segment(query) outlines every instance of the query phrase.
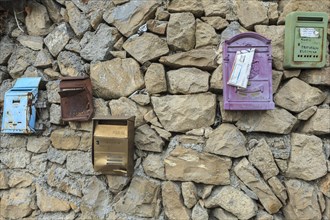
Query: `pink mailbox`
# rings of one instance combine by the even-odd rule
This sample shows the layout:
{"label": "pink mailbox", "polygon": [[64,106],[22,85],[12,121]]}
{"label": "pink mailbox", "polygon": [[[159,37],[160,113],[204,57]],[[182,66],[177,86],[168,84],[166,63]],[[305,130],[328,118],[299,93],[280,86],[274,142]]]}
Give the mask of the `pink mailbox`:
{"label": "pink mailbox", "polygon": [[[258,34],[251,32],[239,34],[224,42],[223,51],[223,62],[224,102],[224,110],[267,110],[274,109],[275,106],[273,101],[272,92],[272,69],[271,46],[271,40],[268,39]],[[248,83],[246,88],[242,88],[229,85],[227,83],[230,77],[233,67],[233,65],[237,51],[247,50],[247,49],[255,48],[254,54],[251,66],[250,74],[248,78]]]}

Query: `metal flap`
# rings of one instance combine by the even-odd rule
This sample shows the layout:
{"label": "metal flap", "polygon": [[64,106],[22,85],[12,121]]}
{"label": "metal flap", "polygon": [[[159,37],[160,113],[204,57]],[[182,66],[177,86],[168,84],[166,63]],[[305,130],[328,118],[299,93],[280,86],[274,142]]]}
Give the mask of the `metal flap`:
{"label": "metal flap", "polygon": [[13,87],[13,88],[17,89],[15,88],[38,88],[41,80],[41,77],[28,77],[24,78],[18,78],[15,83]]}
{"label": "metal flap", "polygon": [[128,136],[128,129],[127,125],[112,125],[98,124],[95,128],[94,136],[103,137],[122,138],[127,138]]}

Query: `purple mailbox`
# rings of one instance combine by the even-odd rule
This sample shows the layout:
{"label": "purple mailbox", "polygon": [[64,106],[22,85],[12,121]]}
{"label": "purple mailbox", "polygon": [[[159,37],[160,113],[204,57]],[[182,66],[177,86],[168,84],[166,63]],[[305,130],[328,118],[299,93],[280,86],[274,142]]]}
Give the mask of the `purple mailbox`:
{"label": "purple mailbox", "polygon": [[[271,40],[268,39],[258,34],[251,32],[239,34],[224,42],[223,51],[223,62],[224,104],[224,110],[267,110],[274,109],[275,106],[273,101],[272,92],[272,69],[271,46]],[[255,48],[255,50],[251,66],[250,74],[248,78],[248,83],[246,88],[242,88],[233,86],[227,84],[231,74],[237,50],[238,51],[247,50]]]}

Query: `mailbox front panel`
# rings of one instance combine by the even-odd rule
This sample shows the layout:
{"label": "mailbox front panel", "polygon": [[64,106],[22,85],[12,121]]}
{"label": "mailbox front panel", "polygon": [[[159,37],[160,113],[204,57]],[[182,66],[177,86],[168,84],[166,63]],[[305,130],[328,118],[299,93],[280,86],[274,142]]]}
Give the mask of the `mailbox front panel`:
{"label": "mailbox front panel", "polygon": [[[224,62],[223,65],[224,93],[224,110],[265,110],[274,108],[274,104],[272,100],[272,72],[270,40],[267,39],[255,33],[244,33],[235,36],[229,40],[225,41],[223,53]],[[248,85],[246,89],[228,85],[227,82],[230,77],[231,71],[233,67],[236,53],[238,51],[249,49],[255,48],[255,52],[249,77]]]}
{"label": "mailbox front panel", "polygon": [[328,23],[328,17],[327,13],[321,12],[292,12],[287,15],[285,22],[285,30],[284,53],[284,68],[288,69],[293,68],[321,68],[325,66],[326,62],[326,41],[327,35],[326,35]]}

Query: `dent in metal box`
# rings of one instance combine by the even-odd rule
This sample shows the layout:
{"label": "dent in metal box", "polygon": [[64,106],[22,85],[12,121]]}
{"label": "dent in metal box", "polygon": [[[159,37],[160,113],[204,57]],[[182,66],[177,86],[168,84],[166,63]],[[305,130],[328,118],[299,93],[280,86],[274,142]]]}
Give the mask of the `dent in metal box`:
{"label": "dent in metal box", "polygon": [[38,87],[42,77],[32,77],[30,78],[19,78],[16,82],[12,88],[5,93],[4,102],[3,116],[1,130],[2,133],[20,133],[29,134],[35,132],[36,116],[36,104],[38,97]]}
{"label": "dent in metal box", "polygon": [[133,174],[134,164],[134,121],[135,117],[120,117],[110,116],[108,117],[103,117],[93,118],[93,128],[92,135],[93,133],[92,148],[92,159],[95,171],[105,174],[126,176],[130,176]]}

